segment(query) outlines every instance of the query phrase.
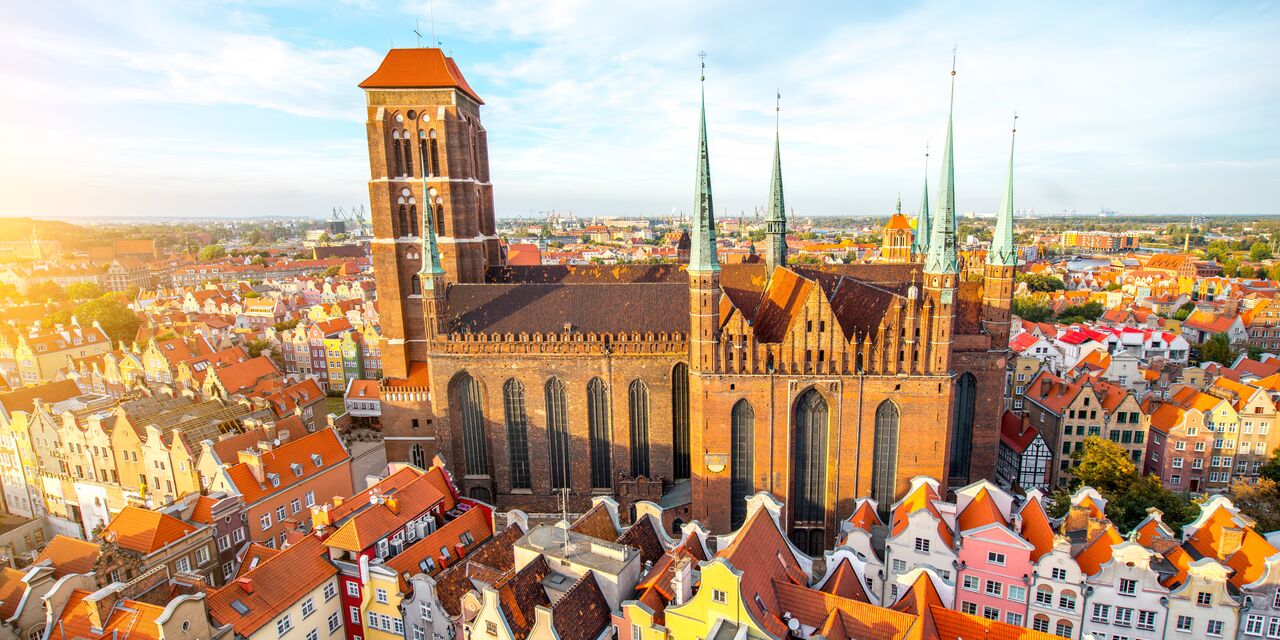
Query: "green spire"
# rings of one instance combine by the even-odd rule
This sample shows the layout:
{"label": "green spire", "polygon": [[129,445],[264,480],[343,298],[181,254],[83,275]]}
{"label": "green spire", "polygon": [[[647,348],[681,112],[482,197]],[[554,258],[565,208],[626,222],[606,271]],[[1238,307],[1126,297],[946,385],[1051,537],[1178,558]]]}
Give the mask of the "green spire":
{"label": "green spire", "polygon": [[917,216],[912,251],[913,255],[924,255],[928,253],[930,237],[930,219],[927,178],[928,162],[929,153],[926,145],[925,162],[925,176],[920,209]]}
{"label": "green spire", "polygon": [[775,130],[775,146],[768,215],[766,221],[766,236],[768,240],[768,248],[766,254],[767,271],[771,274],[777,266],[785,266],[787,253],[786,240],[786,222],[784,196],[780,156],[780,93],[778,93],[775,111],[776,115]]}
{"label": "green spire", "polygon": [[1017,266],[1017,250],[1014,243],[1013,202],[1013,161],[1014,143],[1016,139],[1016,117],[1015,113],[1011,141],[1009,167],[1005,194],[999,212],[991,246],[987,256],[987,263],[991,265],[1004,266]]}
{"label": "green spire", "polygon": [[699,139],[699,154],[697,172],[694,211],[694,221],[688,269],[689,272],[720,272],[716,249],[715,225],[710,175],[705,112],[705,54],[699,54],[704,58],[700,80],[702,84]]}
{"label": "green spire", "polygon": [[422,193],[423,201],[422,214],[424,232],[422,238],[422,265],[419,273],[423,290],[430,290],[434,288],[434,281],[430,276],[443,275],[445,272],[442,266],[435,230],[434,209],[424,171],[422,182]]}
{"label": "green spire", "polygon": [[955,66],[953,53],[953,63],[947,131],[943,154],[937,209],[932,224],[930,243],[924,269],[925,273],[958,273],[953,157],[953,121]]}

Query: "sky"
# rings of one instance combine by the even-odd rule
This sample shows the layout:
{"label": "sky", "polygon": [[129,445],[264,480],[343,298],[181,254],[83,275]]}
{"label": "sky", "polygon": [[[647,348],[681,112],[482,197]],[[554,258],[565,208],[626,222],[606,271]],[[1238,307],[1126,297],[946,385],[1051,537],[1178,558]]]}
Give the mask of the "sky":
{"label": "sky", "polygon": [[358,83],[374,71],[388,48],[418,46],[415,21],[429,46],[432,32],[482,98],[498,216],[558,211],[582,216],[663,215],[691,209],[694,185],[700,51],[706,51],[706,96],[712,178],[717,214],[735,216],[765,206],[777,115],[788,209],[796,216],[890,214],[900,195],[905,212],[917,211],[926,174],[924,152],[931,145],[927,182],[936,186],[946,121],[953,47],[958,50],[954,109],[957,206],[961,212],[994,212],[1006,183],[1012,115],[1018,113],[1014,208],[1047,216],[1064,212],[1280,214],[1280,3],[1190,2],[1108,3],[884,2],[603,2],[587,0],[202,1],[63,0],[0,3],[0,214],[50,217],[327,215],[334,206],[368,205],[365,109]]}

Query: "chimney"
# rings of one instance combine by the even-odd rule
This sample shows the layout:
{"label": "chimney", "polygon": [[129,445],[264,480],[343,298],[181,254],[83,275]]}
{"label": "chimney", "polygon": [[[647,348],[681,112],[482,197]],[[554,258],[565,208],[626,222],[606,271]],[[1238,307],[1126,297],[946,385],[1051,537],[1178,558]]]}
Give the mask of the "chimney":
{"label": "chimney", "polygon": [[250,577],[240,577],[242,578],[237,578],[236,583],[245,594],[253,594],[254,590],[253,579]]}
{"label": "chimney", "polygon": [[1019,433],[1019,436],[1023,435],[1026,431],[1030,425],[1030,419],[1029,415],[1021,415],[1021,421]]}
{"label": "chimney", "polygon": [[332,504],[334,508],[340,507],[344,502],[345,498],[342,496],[334,495],[332,499]]}
{"label": "chimney", "polygon": [[399,514],[400,511],[397,497],[386,497],[384,503],[389,510],[394,514]]}
{"label": "chimney", "polygon": [[1240,549],[1243,541],[1244,533],[1244,529],[1239,527],[1231,527],[1222,529],[1222,538],[1220,546],[1219,560],[1225,560]]}
{"label": "chimney", "polygon": [[673,594],[673,604],[678,606],[683,604],[691,598],[692,594],[692,559],[686,556],[678,559],[675,566],[671,586]]}
{"label": "chimney", "polygon": [[323,505],[313,505],[311,508],[311,518],[313,528],[319,529],[331,525],[330,506],[327,504]]}
{"label": "chimney", "polygon": [[1095,537],[1103,532],[1108,523],[1107,521],[1091,517],[1089,517],[1087,525],[1087,530],[1086,539],[1092,541]]}
{"label": "chimney", "polygon": [[92,630],[100,634],[104,631],[105,625],[109,620],[111,612],[115,605],[121,598],[122,583],[116,582],[104,587],[84,598],[83,602]]}
{"label": "chimney", "polygon": [[238,461],[247,465],[251,471],[256,481],[259,483],[265,482],[265,473],[263,465],[261,450],[243,450],[238,453]]}

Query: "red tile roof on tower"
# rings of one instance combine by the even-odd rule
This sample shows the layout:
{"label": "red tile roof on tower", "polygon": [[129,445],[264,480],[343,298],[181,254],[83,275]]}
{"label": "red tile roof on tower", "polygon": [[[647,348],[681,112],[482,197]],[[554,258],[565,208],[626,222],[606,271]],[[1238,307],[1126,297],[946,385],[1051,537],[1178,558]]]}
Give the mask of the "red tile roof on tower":
{"label": "red tile roof on tower", "polygon": [[303,596],[337,574],[337,568],[329,562],[323,545],[317,536],[310,535],[265,561],[235,581],[209,594],[207,600],[210,615],[221,624],[231,624],[238,637],[247,637],[273,620],[282,612],[290,608]]}
{"label": "red tile roof on tower", "polygon": [[391,49],[377,70],[358,85],[364,89],[401,88],[456,88],[480,104],[484,103],[468,84],[452,58],[444,55],[440,48],[406,48],[404,49]]}
{"label": "red tile roof on tower", "polygon": [[144,554],[150,554],[194,532],[197,528],[167,514],[127,505],[107,526],[100,535],[101,539],[114,542],[120,547]]}
{"label": "red tile roof on tower", "polygon": [[71,574],[83,574],[92,571],[100,555],[100,546],[96,543],[78,539],[59,534],[54,537],[35,559],[35,563],[47,561],[51,564],[56,579]]}
{"label": "red tile roof on tower", "polygon": [[907,217],[900,213],[895,213],[890,218],[885,227],[886,230],[913,230]]}

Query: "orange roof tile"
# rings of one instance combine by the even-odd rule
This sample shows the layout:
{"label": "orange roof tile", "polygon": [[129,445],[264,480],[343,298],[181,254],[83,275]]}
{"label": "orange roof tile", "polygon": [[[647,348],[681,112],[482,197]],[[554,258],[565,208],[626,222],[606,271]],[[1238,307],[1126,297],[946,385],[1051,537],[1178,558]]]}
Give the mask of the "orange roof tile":
{"label": "orange roof tile", "polygon": [[243,556],[240,561],[240,565],[236,574],[236,579],[244,576],[267,560],[281,553],[281,550],[269,547],[259,543],[251,543],[243,552]]}
{"label": "orange roof tile", "polygon": [[1020,511],[1022,526],[1021,537],[1036,548],[1030,554],[1033,562],[1037,561],[1044,555],[1054,549],[1054,531],[1046,513],[1039,500],[1029,500]]}
{"label": "orange roof tile", "polygon": [[452,58],[445,56],[440,48],[407,48],[405,49],[391,49],[377,70],[360,84],[360,88],[368,89],[389,88],[456,88],[480,104],[484,103],[467,83]]}
{"label": "orange roof tile", "polygon": [[[306,594],[337,574],[337,568],[328,561],[324,546],[317,536],[310,535],[265,561],[239,579],[209,594],[207,599],[210,615],[221,624],[231,624],[237,636],[246,637],[273,620],[280,613],[288,609]],[[236,602],[248,612],[241,614],[237,609]],[[241,583],[249,580],[250,594]]]}
{"label": "orange roof tile", "polygon": [[100,548],[97,543],[78,539],[58,534],[50,542],[39,554],[35,559],[35,563],[49,561],[54,571],[54,576],[58,578],[71,574],[83,574],[92,571],[100,555]]}
{"label": "orange roof tile", "polygon": [[936,603],[930,607],[939,638],[956,639],[979,638],[986,640],[1061,640],[1057,636],[1010,624],[948,609]]}
{"label": "orange roof tile", "polygon": [[777,620],[783,611],[789,612],[805,626],[824,627],[832,614],[840,614],[840,626],[849,638],[872,640],[894,640],[906,637],[916,622],[914,616],[890,609],[820,591],[777,579],[773,584],[776,593],[775,598],[780,608],[770,610]]}
{"label": "orange roof tile", "polygon": [[6,620],[15,614],[23,596],[27,590],[27,585],[23,580],[27,572],[9,567],[3,567],[0,571],[0,620]]}
{"label": "orange roof tile", "polygon": [[931,484],[922,481],[909,494],[900,500],[893,510],[893,520],[891,532],[891,536],[897,536],[904,531],[909,522],[909,516],[919,510],[926,510],[938,520],[938,531],[941,538],[950,547],[954,542],[954,536],[934,504],[940,498]]}
{"label": "orange roof tile", "polygon": [[443,513],[454,507],[451,492],[440,487],[438,481],[443,474],[442,469],[434,468],[401,489],[381,493],[377,504],[364,503],[363,508],[337,526],[337,530],[325,539],[325,546],[355,552],[364,551],[393,531],[403,527],[408,521],[418,517],[429,509],[437,508],[439,513]]}
{"label": "orange roof tile", "polygon": [[1000,524],[1007,527],[1008,523],[994,499],[990,494],[987,488],[983,487],[967,505],[964,510],[957,517],[957,528],[960,533],[991,524]]}
{"label": "orange roof tile", "polygon": [[[402,552],[386,561],[386,565],[400,575],[413,574],[420,572],[433,574],[458,561],[492,536],[494,529],[490,512],[484,508],[472,508],[440,527],[434,532],[406,548]],[[427,557],[431,557],[437,569],[429,572],[420,567]],[[463,534],[469,534],[471,540],[469,544],[463,542]],[[441,549],[448,549],[448,558],[441,554]]]}
{"label": "orange roof tile", "polygon": [[149,554],[183,538],[195,531],[196,527],[166,514],[132,506],[126,506],[107,526],[100,535],[101,539],[115,542],[120,547],[144,554]]}
{"label": "orange roof tile", "polygon": [[[227,467],[226,473],[249,506],[263,499],[301,483],[331,468],[346,465],[349,469],[350,457],[333,428],[326,428],[284,444],[269,451],[261,453],[263,471],[265,482],[258,482],[248,464],[243,462],[238,462]],[[296,475],[292,467],[295,463],[301,466],[302,475]],[[275,486],[268,480],[273,476],[278,476],[280,486]],[[319,464],[312,458],[319,455]]]}
{"label": "orange roof tile", "polygon": [[870,602],[862,581],[847,558],[842,558],[834,570],[830,572],[818,589],[823,592],[862,602]]}
{"label": "orange roof tile", "polygon": [[1090,542],[1076,555],[1075,560],[1085,576],[1091,576],[1097,573],[1103,564],[1112,559],[1112,547],[1125,541],[1112,525],[1108,523],[1103,530],[1094,540]]}
{"label": "orange roof tile", "polygon": [[798,585],[806,584],[808,579],[795,557],[792,550],[767,509],[758,507],[748,518],[729,545],[718,554],[742,573],[740,588],[744,599],[743,606],[747,608],[755,619],[762,622],[770,631],[783,634],[785,627],[777,616],[770,616],[768,612],[780,612],[773,583],[777,580],[789,581]]}
{"label": "orange roof tile", "polygon": [[885,227],[886,230],[912,230],[910,222],[906,216],[900,213],[895,213],[890,218]]}
{"label": "orange roof tile", "polygon": [[89,609],[83,600],[92,593],[85,590],[74,590],[63,607],[57,624],[50,627],[48,637],[52,640],[94,640],[124,638],[131,640],[160,640],[160,630],[156,622],[164,611],[163,607],[131,600],[121,600],[112,608],[102,630],[95,630],[89,616]]}
{"label": "orange roof tile", "polygon": [[883,523],[869,501],[863,500],[858,503],[857,508],[847,521],[854,527],[870,532],[874,526],[882,525]]}

